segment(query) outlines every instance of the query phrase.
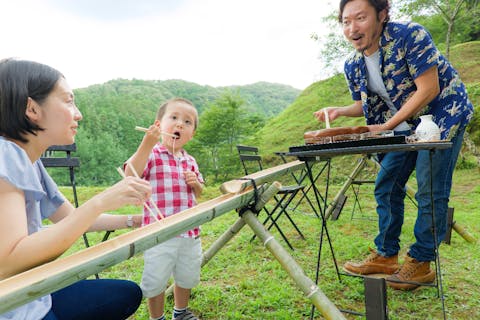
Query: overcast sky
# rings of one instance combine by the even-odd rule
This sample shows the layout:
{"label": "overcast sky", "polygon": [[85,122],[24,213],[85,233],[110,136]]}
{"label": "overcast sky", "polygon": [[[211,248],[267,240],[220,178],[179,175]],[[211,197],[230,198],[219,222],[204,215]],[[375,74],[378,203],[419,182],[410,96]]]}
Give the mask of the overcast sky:
{"label": "overcast sky", "polygon": [[322,68],[318,58],[320,47],[309,37],[313,33],[321,34],[325,31],[320,19],[337,6],[338,0],[129,0],[0,0],[0,59],[11,56],[38,61],[52,66],[63,72],[73,89],[101,83],[117,78],[153,80],[180,79],[204,85],[218,86],[241,85],[262,81],[287,84],[302,90],[322,77]]}

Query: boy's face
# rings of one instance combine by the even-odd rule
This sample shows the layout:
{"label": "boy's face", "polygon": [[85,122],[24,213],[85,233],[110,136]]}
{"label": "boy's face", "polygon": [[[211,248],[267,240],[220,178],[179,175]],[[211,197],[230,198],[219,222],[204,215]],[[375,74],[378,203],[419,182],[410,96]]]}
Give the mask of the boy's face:
{"label": "boy's face", "polygon": [[198,115],[196,109],[192,106],[184,102],[178,101],[169,103],[163,116],[160,123],[161,131],[176,135],[176,138],[165,135],[162,136],[162,144],[173,153],[173,149],[178,150],[184,146],[187,142],[191,140],[195,132],[195,124]]}

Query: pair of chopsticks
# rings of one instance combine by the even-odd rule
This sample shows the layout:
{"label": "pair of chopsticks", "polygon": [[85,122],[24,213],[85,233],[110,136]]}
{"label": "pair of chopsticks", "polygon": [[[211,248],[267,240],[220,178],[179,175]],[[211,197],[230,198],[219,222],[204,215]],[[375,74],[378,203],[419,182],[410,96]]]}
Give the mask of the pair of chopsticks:
{"label": "pair of chopsticks", "polygon": [[[160,220],[157,218],[157,213],[159,217],[160,216],[161,219],[164,219],[165,217],[161,212],[153,200],[152,202],[150,198],[148,201],[144,203],[144,205],[157,222]],[[129,163],[131,162],[127,162],[126,166],[130,166],[130,168],[133,172],[135,176],[135,177],[140,178],[134,167]],[[124,171],[120,168],[118,166],[117,170],[122,177],[123,178],[125,178],[126,177]],[[150,202],[153,206],[156,212],[153,212],[152,207],[151,209],[147,202]]]}
{"label": "pair of chopsticks", "polygon": [[[148,130],[148,128],[140,127],[141,126],[137,126],[136,125],[135,130],[145,132],[149,131]],[[177,135],[165,132],[162,131],[161,134],[166,135],[168,136],[177,138]]]}

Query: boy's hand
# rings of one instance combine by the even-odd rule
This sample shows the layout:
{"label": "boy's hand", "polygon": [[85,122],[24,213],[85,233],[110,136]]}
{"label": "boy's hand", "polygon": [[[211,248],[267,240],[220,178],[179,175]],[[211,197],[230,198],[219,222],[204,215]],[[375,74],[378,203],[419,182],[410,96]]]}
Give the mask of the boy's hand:
{"label": "boy's hand", "polygon": [[203,188],[203,184],[199,181],[195,172],[191,171],[185,170],[184,175],[187,185],[191,187],[196,197],[200,197],[202,193]]}
{"label": "boy's hand", "polygon": [[162,134],[159,121],[155,121],[155,123],[149,127],[147,132],[145,134],[144,138],[144,142],[148,143],[150,145],[154,145],[161,139],[162,135]]}
{"label": "boy's hand", "polygon": [[200,183],[198,180],[197,176],[194,172],[190,171],[184,171],[184,175],[187,185],[191,186],[189,187],[194,187],[200,184]]}

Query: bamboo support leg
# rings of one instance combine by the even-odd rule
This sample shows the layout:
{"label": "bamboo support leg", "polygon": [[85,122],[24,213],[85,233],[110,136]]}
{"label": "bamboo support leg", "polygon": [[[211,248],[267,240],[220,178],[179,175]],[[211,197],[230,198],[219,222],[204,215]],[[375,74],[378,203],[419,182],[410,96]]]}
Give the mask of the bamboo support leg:
{"label": "bamboo support leg", "polygon": [[458,234],[468,242],[471,243],[476,243],[477,240],[476,240],[474,236],[473,236],[462,226],[457,223],[459,222],[454,221],[452,227]]}
{"label": "bamboo support leg", "polygon": [[311,279],[307,277],[301,267],[294,259],[275,239],[264,227],[258,219],[255,214],[247,210],[242,217],[258,237],[264,244],[266,248],[270,251],[299,287],[326,319],[346,319],[340,311],[325,295]]}
{"label": "bamboo support leg", "polygon": [[352,172],[348,177],[346,182],[343,185],[340,190],[336,195],[331,203],[330,203],[325,212],[325,219],[329,219],[341,196],[345,195],[346,192],[350,186],[357,176],[365,166],[366,164],[366,157],[368,156],[363,156],[359,161],[357,165]]}
{"label": "bamboo support leg", "polygon": [[[204,265],[229,241],[245,226],[245,221],[240,218],[221,236],[215,241],[203,255],[202,262],[202,266]],[[281,186],[278,182],[273,182],[271,186],[263,193],[261,193],[255,207],[255,211],[260,211],[271,198],[277,193]]]}
{"label": "bamboo support leg", "polygon": [[[470,243],[475,243],[476,241],[475,237],[470,234],[466,229],[466,228],[454,220],[452,224],[452,229],[458,233],[463,239]],[[408,185],[406,185],[406,190],[407,194],[411,199],[415,199],[415,190],[411,187]]]}
{"label": "bamboo support leg", "polygon": [[[371,159],[367,156],[363,156],[359,161],[357,165],[349,176],[347,180],[327,208],[325,212],[325,218],[328,219],[331,215],[333,210],[336,206],[341,196],[344,195],[356,177],[366,165],[366,160],[370,160],[380,168],[380,164],[376,161]],[[461,225],[454,221],[452,228],[465,240],[470,243],[475,243],[476,239]],[[407,184],[406,187],[406,191],[409,198],[414,202],[415,196],[415,190]]]}
{"label": "bamboo support leg", "polygon": [[[203,253],[201,266],[206,265],[220,250],[222,248],[246,225],[245,221],[241,218],[240,218],[225,232],[210,246],[208,250]],[[259,188],[259,198],[254,209],[259,212],[271,198],[278,192],[281,187],[281,184],[277,182],[273,182],[265,191],[264,187]],[[165,295],[168,296],[173,292],[174,285],[173,284],[165,291]]]}

